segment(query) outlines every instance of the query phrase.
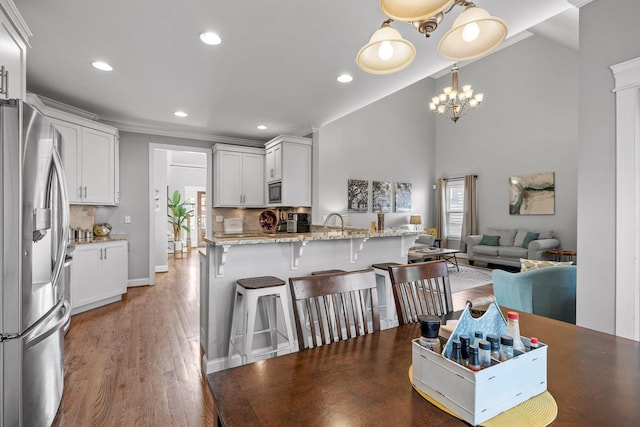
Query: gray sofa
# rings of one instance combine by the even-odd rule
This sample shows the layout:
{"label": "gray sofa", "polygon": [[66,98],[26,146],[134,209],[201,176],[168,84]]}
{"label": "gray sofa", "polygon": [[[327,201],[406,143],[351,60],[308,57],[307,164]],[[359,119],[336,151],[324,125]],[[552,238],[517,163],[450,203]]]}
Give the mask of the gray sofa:
{"label": "gray sofa", "polygon": [[[553,231],[543,231],[522,229],[488,228],[482,235],[472,235],[467,237],[466,241],[469,264],[473,265],[475,261],[480,261],[488,263],[516,267],[520,267],[520,258],[539,260],[550,260],[554,258],[545,252],[548,250],[560,248],[560,241],[553,237]],[[537,238],[529,242],[526,248],[522,245],[528,233],[538,233]],[[482,244],[484,236],[499,236],[496,246],[496,239],[485,238],[484,243],[492,243],[490,244]]]}

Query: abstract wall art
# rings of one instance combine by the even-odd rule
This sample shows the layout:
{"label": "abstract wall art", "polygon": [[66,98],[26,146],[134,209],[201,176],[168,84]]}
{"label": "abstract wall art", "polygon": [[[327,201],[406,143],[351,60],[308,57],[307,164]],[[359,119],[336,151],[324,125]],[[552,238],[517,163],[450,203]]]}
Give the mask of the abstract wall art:
{"label": "abstract wall art", "polygon": [[555,214],[555,174],[551,172],[520,176],[513,176],[509,178],[509,213],[512,215],[534,215]]}

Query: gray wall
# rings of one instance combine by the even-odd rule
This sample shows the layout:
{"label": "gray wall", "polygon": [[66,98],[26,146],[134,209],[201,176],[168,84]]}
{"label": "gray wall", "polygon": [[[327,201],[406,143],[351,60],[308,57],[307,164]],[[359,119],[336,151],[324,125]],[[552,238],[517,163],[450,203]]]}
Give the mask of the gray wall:
{"label": "gray wall", "polygon": [[[213,142],[143,134],[120,131],[120,184],[121,202],[118,207],[108,207],[98,208],[96,212],[96,222],[108,222],[112,224],[114,233],[127,233],[129,242],[129,280],[142,280],[149,279],[149,154],[149,144],[153,143],[157,144],[176,145],[189,147],[208,148],[213,146]],[[130,215],[132,220],[130,224],[124,224],[124,215]]]}
{"label": "gray wall", "polygon": [[[476,109],[461,118],[457,123],[439,116],[436,122],[436,177],[456,177],[471,174],[478,174],[478,219],[480,232],[491,226],[500,226],[549,230],[553,230],[560,240],[563,248],[576,249],[577,172],[578,120],[578,53],[539,37],[533,36],[460,69],[460,84],[472,84],[475,92],[486,94],[483,103]],[[540,172],[555,172],[555,215],[510,215],[508,208],[508,177],[515,175],[527,175]],[[436,85],[438,93],[451,84],[450,74],[438,79]]]}
{"label": "gray wall", "polygon": [[[313,223],[322,223],[322,216],[332,212],[347,213],[347,182],[349,178],[369,180],[383,181],[412,183],[412,201],[413,213],[422,214],[425,227],[433,223],[430,207],[433,202],[433,191],[429,189],[433,183],[435,154],[434,117],[429,111],[427,102],[434,90],[434,79],[425,79],[396,93],[322,127],[318,131],[313,154],[314,178]],[[370,193],[369,213],[349,213],[351,222],[355,226],[368,226],[376,217],[372,210]],[[408,223],[409,213],[388,213],[385,217],[385,227],[396,227]]]}
{"label": "gray wall", "polygon": [[580,261],[578,270],[577,311],[577,321],[580,325],[610,333],[615,333],[615,232],[616,228],[615,215],[615,97],[612,92],[614,81],[610,66],[640,56],[640,26],[637,21],[640,14],[640,3],[636,0],[598,0],[580,8],[580,114],[578,166],[578,250]]}

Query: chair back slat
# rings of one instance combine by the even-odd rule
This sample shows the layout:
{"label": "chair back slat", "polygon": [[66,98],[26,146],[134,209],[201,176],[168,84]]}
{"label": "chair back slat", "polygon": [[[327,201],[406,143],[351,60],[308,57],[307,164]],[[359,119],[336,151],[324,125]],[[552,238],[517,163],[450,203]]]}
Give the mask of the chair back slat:
{"label": "chair back slat", "polygon": [[417,322],[417,316],[421,314],[442,315],[453,311],[453,305],[446,261],[439,260],[427,262],[393,266],[388,267],[399,323],[404,324]]}
{"label": "chair back slat", "polygon": [[373,269],[358,271],[326,274],[301,277],[294,277],[289,279],[298,339],[300,349],[319,346],[375,332],[380,330],[380,325],[376,281]]}

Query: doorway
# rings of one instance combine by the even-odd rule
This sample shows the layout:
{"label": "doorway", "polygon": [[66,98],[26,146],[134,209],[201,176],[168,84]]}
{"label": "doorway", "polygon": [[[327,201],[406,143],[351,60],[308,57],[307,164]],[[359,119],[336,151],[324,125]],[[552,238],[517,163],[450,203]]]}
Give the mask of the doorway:
{"label": "doorway", "polygon": [[[206,215],[206,194],[210,194],[211,188],[212,153],[210,148],[160,144],[150,143],[149,148],[149,193],[150,197],[149,222],[149,276],[154,277],[156,272],[168,272],[168,260],[169,252],[173,250],[172,233],[167,216],[167,199],[174,191],[178,190],[184,200],[191,205],[195,215],[190,222],[190,233],[184,235],[185,251],[189,242],[193,242],[192,248],[196,248],[200,244],[202,232],[206,237],[206,230],[210,228],[210,215]],[[203,193],[202,199],[205,203],[201,206],[197,206],[200,198],[199,193]],[[201,224],[199,211],[203,212]]]}

